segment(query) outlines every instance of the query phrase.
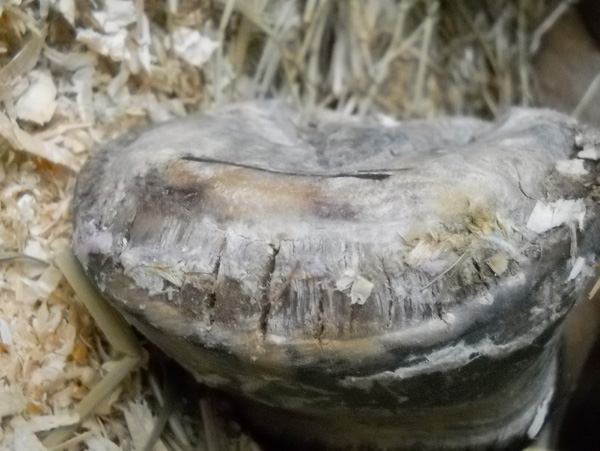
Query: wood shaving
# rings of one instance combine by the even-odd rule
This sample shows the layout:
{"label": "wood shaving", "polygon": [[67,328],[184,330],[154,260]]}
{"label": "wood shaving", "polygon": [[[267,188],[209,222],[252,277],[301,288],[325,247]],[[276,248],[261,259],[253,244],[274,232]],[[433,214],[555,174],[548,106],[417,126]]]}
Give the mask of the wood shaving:
{"label": "wood shaving", "polygon": [[0,389],[0,418],[4,418],[4,417],[22,413],[25,409],[27,404],[25,397],[21,391],[14,387],[4,387]]}
{"label": "wood shaving", "polygon": [[584,150],[580,151],[577,156],[582,159],[594,160],[595,161],[600,160],[600,148],[596,147],[589,146],[589,147],[584,148]]}
{"label": "wood shaving", "polygon": [[527,223],[527,228],[537,233],[541,233],[564,224],[574,222],[578,223],[580,230],[583,230],[584,219],[586,211],[585,205],[582,199],[570,200],[560,199],[560,200],[547,204],[539,201],[536,203]]}
{"label": "wood shaving", "polygon": [[15,114],[20,119],[26,120],[40,124],[44,124],[50,120],[54,114],[57,106],[56,101],[57,90],[49,71],[32,71],[27,76],[29,85],[27,89],[17,100],[15,107]]}
{"label": "wood shaving", "polygon": [[206,36],[203,36],[199,31],[181,27],[173,31],[172,36],[173,47],[176,54],[192,65],[200,67],[207,62],[219,46],[218,42],[213,40]]}
{"label": "wood shaving", "polygon": [[590,174],[584,167],[584,161],[580,159],[575,159],[573,160],[562,160],[557,162],[556,167],[557,171],[563,175],[578,176],[582,176]]}
{"label": "wood shaving", "polygon": [[486,262],[490,268],[494,273],[494,274],[498,276],[503,274],[508,268],[508,259],[505,255],[501,254],[495,254],[486,261]]}
{"label": "wood shaving", "polygon": [[95,435],[84,441],[88,447],[89,451],[121,451],[121,448],[107,438]]}
{"label": "wood shaving", "polygon": [[573,263],[573,267],[567,279],[568,281],[573,280],[578,277],[584,268],[586,261],[586,259],[582,257],[578,257]]}
{"label": "wood shaving", "polygon": [[600,132],[593,130],[587,130],[587,134],[579,134],[576,138],[576,143],[578,147],[583,148],[577,155],[579,158],[592,160],[596,161],[600,159]]}
{"label": "wood shaving", "polygon": [[[151,411],[147,405],[143,402],[130,401],[123,409],[125,417],[129,430],[131,433],[135,449],[142,450],[147,442],[155,422]],[[153,451],[167,451],[167,449],[163,443],[159,440],[154,446]]]}
{"label": "wood shaving", "polygon": [[361,276],[357,276],[352,285],[351,292],[350,290],[351,305],[356,304],[360,305],[364,305],[366,302],[373,289],[374,285],[373,283]]}

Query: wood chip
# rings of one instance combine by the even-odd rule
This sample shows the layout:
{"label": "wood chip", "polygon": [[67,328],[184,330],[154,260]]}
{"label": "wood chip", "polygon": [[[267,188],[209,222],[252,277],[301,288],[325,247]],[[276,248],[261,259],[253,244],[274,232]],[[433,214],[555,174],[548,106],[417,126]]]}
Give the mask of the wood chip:
{"label": "wood chip", "polygon": [[548,204],[538,201],[531,214],[527,223],[527,228],[537,233],[541,233],[564,224],[572,222],[577,222],[581,230],[583,226],[586,209],[584,202],[580,199],[574,200],[569,200],[562,199]]}
{"label": "wood chip", "polygon": [[28,74],[29,87],[18,99],[15,106],[15,112],[18,118],[41,124],[47,123],[53,116],[57,106],[56,100],[57,90],[50,72],[48,71],[33,71]]}

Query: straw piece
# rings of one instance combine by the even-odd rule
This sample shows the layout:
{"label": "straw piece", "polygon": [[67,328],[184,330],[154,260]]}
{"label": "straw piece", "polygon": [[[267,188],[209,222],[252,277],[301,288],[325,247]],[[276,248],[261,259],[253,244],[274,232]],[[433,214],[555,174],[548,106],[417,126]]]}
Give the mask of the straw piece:
{"label": "straw piece", "polygon": [[90,282],[81,266],[69,249],[64,249],[56,255],[55,262],[77,294],[79,298],[93,317],[96,323],[114,348],[127,356],[139,359],[142,353],[141,348],[130,326],[108,303]]}
{"label": "straw piece", "polygon": [[597,74],[588,87],[586,91],[571,114],[574,118],[579,119],[595,96],[600,92],[600,74]]}
{"label": "straw piece", "polygon": [[[80,402],[73,410],[74,413],[78,414],[80,419],[84,419],[123,381],[125,377],[139,365],[141,359],[137,357],[125,356],[117,363],[111,372],[104,376]],[[56,447],[63,442],[74,433],[78,425],[58,429],[50,433],[43,442],[44,446],[51,448]]]}

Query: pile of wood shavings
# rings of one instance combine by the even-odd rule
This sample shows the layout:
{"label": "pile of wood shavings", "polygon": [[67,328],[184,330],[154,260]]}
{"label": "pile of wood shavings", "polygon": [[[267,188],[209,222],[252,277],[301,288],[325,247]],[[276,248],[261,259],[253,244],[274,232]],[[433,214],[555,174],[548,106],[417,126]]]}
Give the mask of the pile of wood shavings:
{"label": "pile of wood shavings", "polygon": [[[77,172],[94,147],[133,128],[190,114],[216,104],[249,98],[283,97],[309,110],[333,109],[350,114],[384,114],[396,117],[428,117],[440,114],[473,114],[490,117],[509,104],[529,104],[534,96],[528,63],[542,34],[564,9],[565,1],[552,10],[545,0],[532,4],[511,0],[441,2],[437,0],[376,1],[312,0],[301,2],[266,0],[233,1],[121,0],[87,1],[61,0],[8,0],[0,4],[0,362],[0,449],[45,450],[36,433],[76,421],[67,409],[83,397],[113,361],[112,352],[55,267],[50,265],[55,251],[69,244],[70,232],[69,204]],[[138,372],[128,379],[80,429],[67,448],[100,450],[141,449],[159,409],[160,390],[147,383],[153,379]],[[256,449],[256,445],[244,435],[219,433],[209,405],[204,401],[198,413],[203,422],[195,431],[182,411],[155,449],[189,449],[192,445],[213,448],[215,435],[227,449]]]}
{"label": "pile of wood shavings", "polygon": [[[201,67],[220,44],[209,36],[211,25],[200,9],[195,13],[194,29],[174,25],[169,32],[150,22],[141,2],[111,1],[98,5],[65,1],[30,3],[17,1],[3,4],[0,19],[0,151],[0,204],[3,210],[0,225],[0,355],[0,448],[11,450],[45,450],[36,433],[78,421],[69,414],[69,407],[77,403],[114,363],[111,350],[54,265],[50,265],[54,252],[69,245],[71,230],[69,210],[76,174],[91,150],[100,143],[150,121],[168,120],[202,109],[206,77]],[[72,449],[141,449],[154,423],[152,410],[159,410],[160,389],[151,390],[146,377],[134,374],[97,410],[95,416],[84,421],[81,432],[67,446]],[[204,440],[179,421],[180,431],[164,438],[154,449],[175,449]]]}

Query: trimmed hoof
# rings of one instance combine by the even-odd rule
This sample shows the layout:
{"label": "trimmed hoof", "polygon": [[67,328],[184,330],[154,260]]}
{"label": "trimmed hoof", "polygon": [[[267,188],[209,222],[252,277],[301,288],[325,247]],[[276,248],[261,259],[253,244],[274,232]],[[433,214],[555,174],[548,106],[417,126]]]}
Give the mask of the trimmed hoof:
{"label": "trimmed hoof", "polygon": [[251,421],[274,434],[332,443],[339,447],[363,445],[402,449],[468,449],[501,448],[537,435],[557,391],[560,325],[593,274],[594,256],[600,249],[599,208],[590,196],[596,179],[594,163],[577,159],[578,146],[587,146],[587,153],[598,151],[598,142],[566,117],[550,111],[515,109],[494,124],[464,117],[407,122],[386,126],[335,117],[305,118],[278,102],[235,105],[199,116],[160,125],[109,144],[92,157],[81,172],[74,199],[74,251],[95,284],[132,323],[203,382],[246,400]]}

